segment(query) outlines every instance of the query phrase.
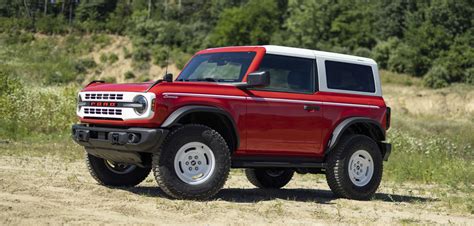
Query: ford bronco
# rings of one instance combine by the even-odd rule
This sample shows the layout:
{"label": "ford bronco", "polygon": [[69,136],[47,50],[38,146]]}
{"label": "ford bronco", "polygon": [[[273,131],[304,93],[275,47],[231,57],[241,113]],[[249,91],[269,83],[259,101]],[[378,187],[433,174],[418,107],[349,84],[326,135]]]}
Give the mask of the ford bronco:
{"label": "ford bronco", "polygon": [[386,142],[386,131],[390,125],[390,108],[386,106],[383,98],[377,64],[371,59],[334,53],[278,46],[243,46],[206,49],[196,53],[174,81],[170,74],[155,82],[124,84],[112,84],[96,81],[86,86],[78,95],[77,114],[81,123],[72,126],[72,137],[79,144],[85,147],[87,165],[93,178],[105,186],[135,186],[144,180],[152,170],[159,187],[170,197],[181,199],[207,199],[212,197],[223,187],[231,168],[245,168],[245,175],[252,184],[259,188],[276,189],[285,186],[296,173],[324,173],[330,188],[337,197],[365,200],[373,196],[381,181],[384,160],[388,159],[392,146]]}

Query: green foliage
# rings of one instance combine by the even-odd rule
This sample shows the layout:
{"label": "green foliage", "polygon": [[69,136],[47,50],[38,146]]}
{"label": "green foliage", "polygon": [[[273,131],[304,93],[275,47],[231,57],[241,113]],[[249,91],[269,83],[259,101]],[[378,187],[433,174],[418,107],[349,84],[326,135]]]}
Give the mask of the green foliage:
{"label": "green foliage", "polygon": [[30,88],[26,89],[21,81],[17,77],[13,71],[2,69],[0,72],[0,81],[2,81],[0,88],[0,104],[3,106],[0,109],[1,118],[0,119],[0,138],[20,139],[24,137],[37,134],[62,133],[70,128],[70,125],[76,120],[75,115],[75,103],[78,87],[74,86],[70,86],[51,88]]}
{"label": "green foliage", "polygon": [[141,70],[145,70],[149,68],[150,67],[149,62],[151,58],[151,54],[149,50],[147,48],[143,47],[134,49],[132,55],[132,66],[137,69]]}
{"label": "green foliage", "polygon": [[382,41],[380,42],[374,47],[373,52],[373,57],[376,61],[381,69],[388,69],[388,62],[394,51],[397,47],[400,42],[398,38],[391,38],[386,41]]}
{"label": "green foliage", "polygon": [[[39,1],[34,4],[26,4],[16,1],[4,1],[0,6],[0,33],[5,44],[25,44],[37,39],[29,31],[47,34],[70,34],[63,47],[71,54],[83,54],[91,52],[94,46],[104,47],[110,44],[110,37],[103,33],[125,34],[131,37],[133,44],[133,53],[124,48],[125,59],[133,58],[133,67],[141,70],[149,68],[151,60],[156,64],[162,66],[166,64],[164,59],[163,48],[173,52],[171,59],[182,66],[185,60],[179,60],[202,48],[233,45],[275,44],[339,52],[375,58],[382,69],[386,69],[419,77],[429,76],[427,84],[448,84],[457,82],[472,83],[473,53],[474,28],[472,17],[474,13],[474,4],[468,0],[453,1],[449,0],[417,1],[406,0],[354,1],[273,0],[153,1],[140,0],[128,1],[86,0],[52,4],[47,1]],[[49,73],[53,77],[61,77],[48,80],[53,83],[71,81],[66,72],[62,71]],[[448,70],[449,76],[433,76],[438,69],[431,68],[440,65]],[[115,58],[109,58],[106,62],[113,63]],[[70,60],[69,66],[74,66],[74,60]]]}
{"label": "green foliage", "polygon": [[154,60],[154,64],[158,65],[161,67],[165,67],[168,63],[167,61],[169,57],[169,53],[166,49],[165,47],[158,46],[154,48],[152,54]]}
{"label": "green foliage", "polygon": [[408,181],[406,180],[419,181],[425,183],[437,183],[448,184],[454,187],[469,187],[474,177],[474,167],[469,160],[474,155],[471,145],[460,146],[448,139],[439,137],[422,138],[422,139],[415,137],[408,133],[395,130],[393,130],[389,133],[393,148],[398,151],[392,153],[391,158],[384,170],[385,177],[400,181]]}
{"label": "green foliage", "polygon": [[132,79],[136,77],[134,73],[131,71],[126,71],[124,75],[125,79]]}
{"label": "green foliage", "polygon": [[75,70],[79,73],[84,73],[89,69],[95,68],[97,65],[93,58],[83,58],[85,59],[81,59],[77,60],[76,64],[75,65]]}
{"label": "green foliage", "polygon": [[129,49],[125,47],[124,46],[122,50],[124,54],[124,58],[127,59],[131,58],[132,57],[132,53],[128,50]]}
{"label": "green foliage", "polygon": [[102,79],[107,83],[116,83],[117,79],[114,77],[106,77]]}
{"label": "green foliage", "polygon": [[108,58],[108,62],[111,64],[113,64],[119,60],[119,58],[117,54],[113,53],[111,53]]}
{"label": "green foliage", "polygon": [[108,57],[106,53],[102,53],[99,58],[100,62],[102,63],[106,63],[108,61]]}
{"label": "green foliage", "polygon": [[36,23],[36,28],[38,32],[50,35],[53,34],[63,34],[67,32],[68,30],[65,22],[63,17],[61,16],[58,17],[51,15],[40,17]]}
{"label": "green foliage", "polygon": [[372,58],[372,51],[371,53],[370,49],[362,47],[358,47],[360,48],[356,48],[353,52],[353,55],[359,56],[363,57]]}
{"label": "green foliage", "polygon": [[448,82],[450,75],[450,74],[449,70],[445,67],[441,65],[434,65],[436,66],[432,67],[423,80],[425,86],[433,88],[442,88],[448,86]]}
{"label": "green foliage", "polygon": [[233,45],[264,44],[268,44],[270,41],[272,33],[277,30],[278,26],[277,22],[279,16],[276,2],[272,0],[251,0],[243,6],[230,8],[223,11],[211,37],[212,43],[219,46]]}

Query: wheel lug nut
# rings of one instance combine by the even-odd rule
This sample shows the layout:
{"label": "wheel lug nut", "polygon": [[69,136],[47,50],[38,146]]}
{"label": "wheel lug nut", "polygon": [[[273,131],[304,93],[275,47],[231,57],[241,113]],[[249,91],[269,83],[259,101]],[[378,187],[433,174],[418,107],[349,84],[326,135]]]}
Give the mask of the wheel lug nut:
{"label": "wheel lug nut", "polygon": [[187,161],[184,163],[187,165],[189,165],[189,162]]}
{"label": "wheel lug nut", "polygon": [[198,156],[193,157],[196,159],[198,159]]}
{"label": "wheel lug nut", "polygon": [[198,165],[202,164],[201,163],[201,161],[198,161]]}
{"label": "wheel lug nut", "polygon": [[192,171],[192,167],[189,167],[189,171]]}
{"label": "wheel lug nut", "polygon": [[189,156],[188,159],[191,160],[192,158],[192,156]]}
{"label": "wheel lug nut", "polygon": [[198,167],[195,167],[195,170],[198,170]]}

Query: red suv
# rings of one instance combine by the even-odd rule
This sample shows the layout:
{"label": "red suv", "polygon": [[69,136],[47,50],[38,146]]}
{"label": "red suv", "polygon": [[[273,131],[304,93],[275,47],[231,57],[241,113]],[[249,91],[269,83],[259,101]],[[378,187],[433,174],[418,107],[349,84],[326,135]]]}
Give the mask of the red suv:
{"label": "red suv", "polygon": [[199,52],[192,58],[174,82],[170,74],[153,83],[110,84],[99,81],[91,83],[79,93],[77,111],[81,123],[72,127],[73,140],[86,148],[88,168],[93,177],[101,184],[109,186],[134,186],[144,180],[152,169],[159,187],[169,196],[180,199],[207,199],[215,195],[223,186],[228,176],[230,168],[244,168],[248,181],[260,188],[280,188],[286,185],[295,173],[325,173],[330,188],[337,196],[354,199],[368,199],[373,196],[381,181],[384,160],[390,155],[391,145],[385,141],[390,122],[390,111],[382,97],[381,86],[376,62],[367,58],[303,49],[275,46],[245,46],[207,49]]}

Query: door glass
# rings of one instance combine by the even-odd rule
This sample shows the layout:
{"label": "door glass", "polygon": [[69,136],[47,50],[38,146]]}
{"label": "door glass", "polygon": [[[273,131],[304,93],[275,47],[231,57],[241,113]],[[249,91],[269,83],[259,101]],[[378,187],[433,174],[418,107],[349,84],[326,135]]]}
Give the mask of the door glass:
{"label": "door glass", "polygon": [[259,90],[266,90],[286,92],[311,93],[314,92],[313,81],[313,70],[314,60],[310,59],[293,57],[266,54],[264,57],[259,67],[259,71],[269,71],[270,75],[270,85]]}

